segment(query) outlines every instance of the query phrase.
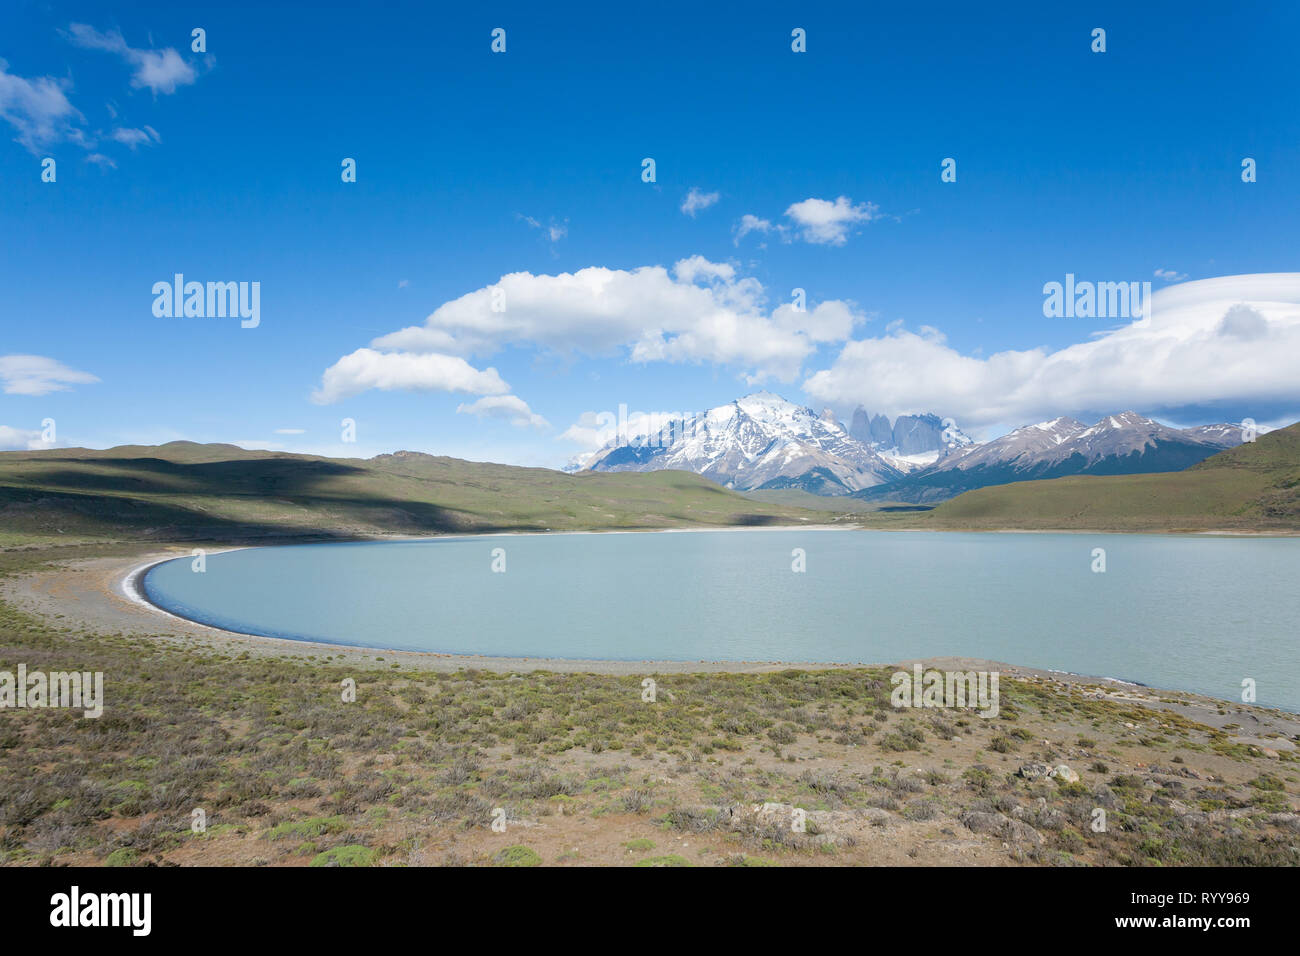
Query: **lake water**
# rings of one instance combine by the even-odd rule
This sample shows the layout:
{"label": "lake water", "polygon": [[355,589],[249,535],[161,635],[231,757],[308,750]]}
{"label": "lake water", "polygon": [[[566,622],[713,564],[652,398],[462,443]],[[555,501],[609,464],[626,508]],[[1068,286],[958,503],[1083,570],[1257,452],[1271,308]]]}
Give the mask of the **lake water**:
{"label": "lake water", "polygon": [[[148,571],[142,588],[151,601],[186,618],[245,633],[382,648],[506,656],[625,660],[717,660],[882,663],[917,657],[959,655],[1123,679],[1239,700],[1243,678],[1255,678],[1260,704],[1300,711],[1300,539],[1100,535],[751,530],[683,533],[567,534],[443,538],[404,542],[333,543],[252,549],[207,555],[205,573],[194,573],[190,557],[163,563]],[[1093,548],[1105,548],[1106,572],[1095,574]],[[803,549],[807,571],[792,571],[794,549]]]}

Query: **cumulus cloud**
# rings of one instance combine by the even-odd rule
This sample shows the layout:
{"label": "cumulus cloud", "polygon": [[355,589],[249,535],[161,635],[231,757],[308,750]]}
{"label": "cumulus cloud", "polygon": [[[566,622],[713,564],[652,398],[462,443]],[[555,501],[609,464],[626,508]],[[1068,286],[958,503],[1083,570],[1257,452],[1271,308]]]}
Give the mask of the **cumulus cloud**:
{"label": "cumulus cloud", "polygon": [[128,45],[120,31],[116,30],[103,33],[88,25],[75,23],[69,27],[68,36],[75,44],[84,48],[105,51],[117,55],[134,68],[131,82],[133,87],[150,89],[154,94],[171,94],[180,86],[192,84],[198,79],[195,69],[173,48],[158,50],[133,48]]}
{"label": "cumulus cloud", "polygon": [[773,320],[784,329],[806,335],[810,341],[817,343],[830,343],[844,341],[851,337],[853,327],[864,319],[849,303],[839,300],[830,300],[819,304],[811,310],[797,311],[792,304],[782,305],[773,312]]}
{"label": "cumulus cloud", "polygon": [[680,208],[683,213],[693,218],[699,210],[707,208],[717,203],[720,197],[718,192],[705,193],[696,187],[692,187],[684,199]]}
{"label": "cumulus cloud", "polygon": [[54,143],[66,140],[80,140],[85,137],[76,125],[83,120],[82,114],[73,107],[66,94],[67,84],[49,77],[25,78],[8,72],[8,63],[0,58],[0,117],[17,131],[16,142],[33,152]]}
{"label": "cumulus cloud", "polygon": [[497,283],[444,303],[419,326],[409,327],[373,340],[372,349],[413,353],[435,352],[456,355],[489,355],[509,346],[524,346],[565,355],[609,356],[622,353],[635,362],[707,362],[734,367],[754,382],[770,377],[791,382],[816,346],[844,328],[849,306],[825,303],[808,313],[785,308],[767,312],[764,288],[756,279],[737,276],[734,266],[695,256],[677,262],[672,270],[656,265],[621,271],[598,266],[556,275],[514,273],[503,276]]}
{"label": "cumulus cloud", "polygon": [[848,342],[830,368],[811,374],[802,385],[814,400],[844,407],[860,404],[887,415],[931,411],[962,415],[962,427],[1034,421],[1062,414],[1131,408],[1150,412],[1226,402],[1300,403],[1300,382],[1294,374],[1300,352],[1300,272],[1220,277],[1170,286],[1153,294],[1151,316],[1095,335],[1091,340],[1053,351],[1042,348],[1003,351],[986,357],[961,354],[934,328],[913,332],[894,327],[884,336]]}
{"label": "cumulus cloud", "polygon": [[42,440],[42,433],[37,430],[29,430],[0,425],[0,450],[37,450],[52,447]]}
{"label": "cumulus cloud", "polygon": [[5,394],[40,396],[57,391],[68,391],[72,385],[96,383],[100,381],[96,376],[69,367],[54,359],[37,355],[11,354],[0,356],[0,380]]}
{"label": "cumulus cloud", "polygon": [[590,410],[581,414],[578,421],[568,427],[558,438],[573,442],[592,452],[602,447],[617,433],[617,421],[613,413],[599,413]]}
{"label": "cumulus cloud", "polygon": [[581,445],[588,453],[604,447],[620,434],[624,440],[656,436],[666,441],[676,423],[692,419],[700,413],[682,410],[650,412],[629,411],[622,405],[618,413],[611,411],[600,412],[588,411],[582,413],[577,421],[560,434],[558,438]]}
{"label": "cumulus cloud", "polygon": [[793,221],[797,233],[804,241],[815,244],[842,245],[846,242],[849,231],[854,225],[880,218],[879,207],[871,202],[855,204],[846,196],[839,196],[834,202],[823,199],[811,198],[790,205],[784,214]]}
{"label": "cumulus cloud", "polygon": [[482,398],[472,403],[458,405],[457,413],[470,414],[480,418],[493,418],[507,421],[511,424],[520,427],[546,428],[550,426],[545,418],[532,412],[527,403],[515,395],[495,395]]}
{"label": "cumulus cloud", "polygon": [[745,214],[733,229],[733,243],[738,246],[741,240],[751,232],[768,233],[772,231],[774,227],[770,221],[751,214]]}
{"label": "cumulus cloud", "polygon": [[312,400],[318,404],[329,404],[370,389],[390,390],[438,391],[482,395],[505,394],[510,388],[501,378],[495,368],[477,369],[460,357],[432,352],[417,354],[403,351],[383,352],[368,348],[361,348],[341,358],[324,372],[321,385],[312,395]]}
{"label": "cumulus cloud", "polygon": [[785,243],[798,239],[812,244],[840,246],[845,244],[854,226],[884,217],[876,204],[869,202],[855,203],[845,195],[832,200],[812,198],[791,204],[784,213],[789,223],[776,223],[752,214],[745,214],[733,228],[733,240],[737,247],[745,236],[753,232],[766,234],[775,232]]}

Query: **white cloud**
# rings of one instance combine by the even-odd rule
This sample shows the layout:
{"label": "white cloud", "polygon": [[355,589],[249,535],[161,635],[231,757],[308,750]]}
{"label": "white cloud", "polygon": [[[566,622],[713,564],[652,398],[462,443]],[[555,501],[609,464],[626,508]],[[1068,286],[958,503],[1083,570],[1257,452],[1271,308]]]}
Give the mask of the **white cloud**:
{"label": "white cloud", "polygon": [[1216,329],[1216,334],[1222,337],[1243,340],[1256,340],[1268,336],[1269,328],[1268,320],[1255,309],[1243,303],[1238,303],[1229,308],[1224,314]]}
{"label": "white cloud", "polygon": [[475,415],[480,418],[495,418],[505,420],[516,426],[523,427],[545,428],[550,426],[545,418],[532,412],[527,403],[515,395],[497,395],[484,397],[470,404],[460,404],[457,408],[458,413]]}
{"label": "white cloud", "polygon": [[674,266],[673,274],[678,282],[692,284],[702,280],[711,283],[734,283],[736,271],[734,266],[728,263],[715,263],[698,254],[678,261]]}
{"label": "white cloud", "polygon": [[844,341],[850,338],[854,326],[863,320],[863,316],[852,308],[850,304],[839,300],[831,300],[819,304],[810,310],[797,311],[792,304],[786,304],[773,311],[773,318],[782,328],[805,334],[812,342],[827,343]]}
{"label": "white cloud", "polygon": [[769,233],[774,229],[773,225],[770,221],[751,214],[745,214],[740,221],[733,229],[734,244],[738,246],[742,239],[751,232]]}
{"label": "white cloud", "polygon": [[581,414],[578,420],[559,435],[559,439],[574,442],[590,452],[606,446],[621,431],[625,438],[663,434],[672,423],[692,418],[696,413],[677,410],[644,413],[637,411],[625,412],[621,423],[617,414],[611,411],[603,412],[586,411]]}
{"label": "white cloud", "polygon": [[1180,282],[1188,278],[1187,274],[1180,274],[1174,270],[1156,269],[1153,273],[1155,277],[1167,282]]}
{"label": "white cloud", "polygon": [[[737,277],[734,267],[695,256],[679,261],[672,271],[658,265],[625,270],[591,267],[560,275],[508,274],[496,283],[442,304],[424,322],[373,340],[373,350],[486,356],[508,346],[529,346],[556,353],[607,356],[624,352],[633,362],[711,362],[742,369],[753,382],[769,377],[793,381],[807,356],[843,322],[843,312],[825,303],[810,313],[788,314],[793,309],[766,313],[764,288],[756,279]],[[494,301],[505,308],[494,312]]]}
{"label": "white cloud", "polygon": [[810,198],[791,205],[784,214],[794,221],[798,233],[805,241],[816,244],[843,245],[847,240],[849,229],[855,224],[868,222],[880,217],[878,205],[871,203],[854,204],[847,196],[840,196],[832,202],[824,199]]}
{"label": "white cloud", "polygon": [[135,68],[131,82],[137,88],[147,87],[155,94],[171,94],[180,86],[192,84],[197,80],[197,72],[175,49],[149,50],[129,47],[118,29],[103,34],[87,24],[73,24],[69,27],[68,36],[78,46],[115,53]]}
{"label": "white cloud", "polygon": [[112,131],[111,138],[118,142],[123,144],[134,150],[141,145],[152,145],[160,141],[160,135],[150,126],[146,125],[142,129],[134,128],[117,128]]}
{"label": "white cloud", "polygon": [[96,376],[69,367],[53,359],[35,355],[11,354],[0,356],[0,379],[4,393],[29,396],[41,396],[52,392],[70,390],[70,386],[80,384],[92,384],[100,381]]}
{"label": "white cloud", "polygon": [[69,139],[80,141],[84,135],[74,125],[83,120],[82,114],[72,106],[65,93],[66,83],[47,77],[28,79],[9,73],[7,61],[0,59],[0,118],[9,123],[19,133],[14,140],[32,152],[54,143]]}
{"label": "white cloud", "polygon": [[576,443],[586,449],[594,451],[604,446],[617,433],[617,424],[612,414],[603,414],[587,411],[580,416],[578,421],[564,431],[558,438]]}
{"label": "white cloud", "polygon": [[697,211],[710,207],[719,201],[720,196],[718,192],[705,193],[696,187],[692,187],[684,199],[680,208],[683,213],[693,218]]}
{"label": "white cloud", "polygon": [[1296,357],[1300,355],[1300,273],[1274,273],[1205,279],[1163,288],[1153,295],[1151,317],[1096,334],[1091,340],[1054,351],[1041,348],[1002,351],[986,358],[964,355],[949,346],[939,331],[925,328],[920,334],[896,328],[883,337],[848,342],[831,367],[809,376],[802,387],[815,400],[844,407],[860,404],[886,415],[932,411],[960,416],[962,427],[1035,421],[1062,414],[1131,408],[1146,412],[1220,403],[1300,404]]}
{"label": "white cloud", "polygon": [[37,450],[51,447],[41,439],[42,433],[38,430],[26,430],[0,425],[0,450]]}
{"label": "white cloud", "polygon": [[305,429],[297,428],[279,428],[274,430],[274,433],[280,435],[300,435],[305,434]]}
{"label": "white cloud", "polygon": [[553,217],[547,225],[533,217],[521,215],[517,217],[529,226],[542,232],[545,238],[553,244],[567,236],[567,219],[562,222],[557,222]]}
{"label": "white cloud", "polygon": [[403,351],[383,352],[368,348],[361,348],[341,358],[323,373],[321,387],[311,395],[316,404],[329,404],[370,389],[456,392],[479,395],[505,394],[510,388],[500,377],[495,368],[477,369],[460,357],[432,352],[417,354]]}
{"label": "white cloud", "polygon": [[114,169],[118,168],[116,162],[111,158],[100,153],[93,153],[86,156],[86,161],[106,168]]}

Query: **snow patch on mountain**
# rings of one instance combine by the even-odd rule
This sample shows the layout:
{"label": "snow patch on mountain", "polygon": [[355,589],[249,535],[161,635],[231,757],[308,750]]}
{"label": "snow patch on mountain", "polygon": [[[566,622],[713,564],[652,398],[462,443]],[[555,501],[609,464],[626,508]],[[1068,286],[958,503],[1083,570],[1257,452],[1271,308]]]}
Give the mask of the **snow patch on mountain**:
{"label": "snow patch on mountain", "polygon": [[845,494],[899,478],[906,472],[851,436],[833,416],[818,412],[762,390],[697,415],[686,416],[668,426],[619,435],[597,451],[574,460],[569,468],[599,471],[648,471],[670,469],[693,471],[736,490],[751,490],[763,487],[804,487],[825,494]]}

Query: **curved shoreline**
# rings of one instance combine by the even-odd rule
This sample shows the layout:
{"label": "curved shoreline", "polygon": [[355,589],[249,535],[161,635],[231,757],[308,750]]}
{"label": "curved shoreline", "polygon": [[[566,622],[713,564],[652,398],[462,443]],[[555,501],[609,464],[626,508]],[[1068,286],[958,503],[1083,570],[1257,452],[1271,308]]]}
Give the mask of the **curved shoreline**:
{"label": "curved shoreline", "polygon": [[[808,670],[852,669],[870,664],[782,661],[673,661],[511,657],[406,650],[277,637],[230,630],[190,619],[154,604],[142,593],[141,578],[151,568],[164,562],[189,557],[189,546],[177,545],[170,551],[164,546],[147,548],[126,556],[78,559],[60,566],[34,570],[0,579],[0,597],[42,617],[60,615],[69,623],[92,630],[113,631],[224,653],[246,653],[255,657],[316,659],[322,655],[360,667],[450,671],[472,669],[504,673],[536,671],[622,675],[657,673],[761,673],[797,668]],[[235,551],[263,545],[244,545],[220,550]],[[426,540],[427,536],[400,540]]]}
{"label": "curved shoreline", "polygon": [[[740,673],[789,669],[818,670],[839,670],[896,666],[910,668],[915,662],[942,669],[999,671],[1009,677],[1017,676],[1074,683],[1101,683],[1122,690],[1159,693],[1162,689],[1133,678],[1078,673],[1049,667],[1024,667],[986,659],[951,655],[886,662],[732,661],[696,661],[521,657],[485,654],[464,654],[425,650],[409,650],[360,644],[348,644],[306,637],[290,637],[241,631],[183,616],[151,600],[144,591],[143,579],[151,569],[169,561],[185,559],[189,555],[180,554],[154,559],[131,568],[121,579],[120,588],[125,597],[153,614],[230,639],[237,638],[270,645],[300,648],[331,649],[337,655],[381,654],[399,656],[415,662],[426,661],[492,669],[556,670],[620,674],[634,673],[715,671]],[[266,547],[257,545],[243,545],[206,552],[216,554]],[[1220,700],[1194,691],[1163,689],[1167,692]],[[476,539],[479,535],[436,536]],[[399,539],[409,541],[429,540],[426,536]]]}
{"label": "curved shoreline", "polygon": [[[1176,697],[1202,722],[1214,725],[1232,722],[1232,713],[1247,710],[1294,722],[1296,713],[1214,697],[1192,691],[1147,686],[1133,680],[1026,666],[982,658],[947,656],[869,663],[786,661],[710,661],[618,660],[489,656],[377,648],[247,634],[194,621],[157,606],[143,596],[140,581],[147,570],[163,562],[188,557],[192,546],[178,545],[144,548],[123,556],[84,559],[0,578],[0,597],[40,617],[65,617],[64,623],[94,631],[113,631],[220,654],[283,659],[295,657],[308,664],[320,658],[367,669],[452,672],[471,669],[507,674],[541,671],[619,676],[657,674],[717,673],[750,674],[791,670],[844,670],[885,667],[909,668],[916,663],[939,669],[999,671],[1004,678],[1089,686],[1111,697],[1120,697],[1151,706],[1163,706]],[[219,549],[225,552],[263,546],[259,544]],[[400,540],[425,540],[428,536],[414,536]]]}
{"label": "curved shoreline", "polygon": [[[143,579],[151,569],[165,563],[185,559],[187,555],[179,554],[151,560],[128,570],[120,579],[118,589],[127,600],[142,609],[187,626],[200,628],[223,635],[258,641],[284,643],[301,647],[334,648],[341,652],[397,654],[443,661],[463,661],[479,667],[485,661],[531,664],[531,669],[543,669],[539,665],[565,665],[562,669],[612,673],[643,673],[646,667],[678,672],[702,669],[740,672],[791,668],[810,669],[847,669],[887,665],[853,662],[744,661],[703,661],[603,659],[524,657],[497,655],[471,655],[425,650],[411,650],[359,644],[348,644],[303,637],[299,638],[240,631],[181,615],[153,601],[144,591]],[[205,552],[210,555],[253,549],[261,546],[247,545]],[[465,535],[437,537],[486,537],[490,535]],[[400,540],[420,541],[426,538],[405,538]],[[606,532],[574,532],[578,534],[593,534]],[[830,527],[817,530],[843,530]],[[676,529],[685,532],[698,529]]]}
{"label": "curved shoreline", "polygon": [[[680,671],[707,664],[713,669],[741,672],[757,669],[845,669],[911,665],[915,661],[888,662],[730,661],[693,661],[641,659],[515,657],[504,655],[470,655],[429,650],[412,650],[361,644],[351,644],[306,637],[290,637],[237,630],[179,614],[153,601],[144,590],[143,580],[150,570],[162,564],[184,559],[187,555],[180,554],[151,560],[131,569],[121,578],[119,589],[125,598],[141,608],[185,625],[225,635],[266,642],[285,642],[292,645],[336,648],[343,651],[410,655],[445,660],[524,662],[534,664],[570,664],[586,670],[616,672],[618,668],[640,665],[659,668],[668,671]],[[1097,681],[1138,688],[1149,688],[1149,684],[1123,678],[1083,674],[1051,668],[1021,668],[980,658],[943,656],[915,659],[922,661],[959,661],[969,664],[998,666],[1007,672],[1018,671],[1061,679]],[[438,539],[540,535],[548,532],[506,532],[488,535],[438,535]],[[204,552],[211,555],[276,546],[272,545],[242,545]],[[559,534],[647,533],[636,531],[564,532]],[[428,540],[428,536],[385,540],[419,541]],[[663,529],[685,533],[715,529]],[[801,528],[796,530],[848,530],[819,526],[815,529]],[[794,530],[781,527],[758,530]]]}

